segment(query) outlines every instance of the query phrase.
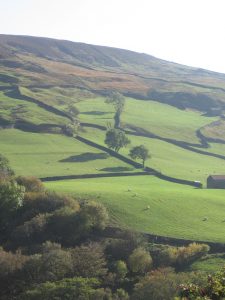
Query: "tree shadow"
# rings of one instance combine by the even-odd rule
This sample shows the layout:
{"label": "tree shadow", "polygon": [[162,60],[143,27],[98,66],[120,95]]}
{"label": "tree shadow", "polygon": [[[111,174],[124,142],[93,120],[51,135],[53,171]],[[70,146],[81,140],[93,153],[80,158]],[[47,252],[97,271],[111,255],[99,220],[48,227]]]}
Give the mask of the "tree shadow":
{"label": "tree shadow", "polygon": [[88,112],[83,112],[79,114],[92,115],[103,115],[108,114],[108,112],[94,111],[86,111]]}
{"label": "tree shadow", "polygon": [[133,168],[125,167],[113,167],[109,168],[110,167],[106,168],[103,168],[98,171],[114,172],[122,172],[129,171],[133,170]]}
{"label": "tree shadow", "polygon": [[92,153],[86,152],[88,153],[83,153],[78,155],[72,156],[69,157],[61,160],[58,162],[85,162],[93,160],[102,159],[107,159],[109,156],[109,154],[105,153]]}

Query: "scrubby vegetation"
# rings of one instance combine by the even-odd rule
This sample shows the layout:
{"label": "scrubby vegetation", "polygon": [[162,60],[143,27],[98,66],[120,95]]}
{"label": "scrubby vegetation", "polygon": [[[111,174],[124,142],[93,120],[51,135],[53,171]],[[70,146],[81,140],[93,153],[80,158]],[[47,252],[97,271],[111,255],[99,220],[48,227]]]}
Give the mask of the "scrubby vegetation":
{"label": "scrubby vegetation", "polygon": [[[105,207],[97,202],[50,192],[46,190],[38,178],[24,176],[14,177],[11,171],[6,177],[4,169],[2,168],[4,175],[0,179],[1,189],[1,212],[4,212],[4,220],[1,216],[0,229],[1,233],[0,264],[0,299],[4,300],[13,299],[29,300],[44,299],[84,299],[120,300],[137,299],[169,299],[184,294],[184,284],[188,285],[185,293],[191,295],[190,284],[194,284],[197,292],[199,286],[206,284],[205,273],[186,272],[187,267],[207,254],[210,248],[206,245],[193,243],[186,247],[157,246],[141,234],[127,230],[117,229],[110,226],[108,213]],[[2,156],[3,165],[9,168],[8,161]],[[179,291],[178,285],[182,285]]]}

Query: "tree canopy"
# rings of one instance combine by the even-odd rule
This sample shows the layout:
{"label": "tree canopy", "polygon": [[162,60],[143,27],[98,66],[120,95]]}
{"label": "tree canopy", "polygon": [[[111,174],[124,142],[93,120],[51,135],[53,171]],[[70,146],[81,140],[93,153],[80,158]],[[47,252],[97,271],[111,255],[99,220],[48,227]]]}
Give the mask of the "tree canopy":
{"label": "tree canopy", "polygon": [[130,142],[130,141],[126,136],[124,132],[118,129],[111,129],[106,132],[105,144],[109,147],[109,148],[115,150],[116,152],[120,152],[119,151],[122,147],[126,147]]}
{"label": "tree canopy", "polygon": [[106,99],[105,103],[108,103],[113,105],[115,110],[114,121],[115,121],[114,126],[115,128],[119,128],[120,126],[120,116],[123,111],[125,104],[125,99],[123,95],[118,92],[114,91],[111,91]]}
{"label": "tree canopy", "polygon": [[2,177],[14,175],[14,171],[11,168],[9,164],[9,160],[4,156],[1,153],[0,155],[0,178]]}
{"label": "tree canopy", "polygon": [[136,160],[137,159],[141,159],[142,161],[143,169],[145,165],[145,161],[149,158],[151,157],[148,150],[144,145],[140,145],[140,146],[133,147],[130,151],[129,155],[131,158]]}

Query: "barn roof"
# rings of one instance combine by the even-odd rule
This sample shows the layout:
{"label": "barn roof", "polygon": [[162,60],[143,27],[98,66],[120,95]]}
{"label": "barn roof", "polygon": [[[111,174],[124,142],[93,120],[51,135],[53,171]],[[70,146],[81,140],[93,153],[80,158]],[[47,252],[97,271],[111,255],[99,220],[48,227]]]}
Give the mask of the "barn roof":
{"label": "barn roof", "polygon": [[225,180],[225,175],[211,175],[207,178],[212,178],[214,180]]}

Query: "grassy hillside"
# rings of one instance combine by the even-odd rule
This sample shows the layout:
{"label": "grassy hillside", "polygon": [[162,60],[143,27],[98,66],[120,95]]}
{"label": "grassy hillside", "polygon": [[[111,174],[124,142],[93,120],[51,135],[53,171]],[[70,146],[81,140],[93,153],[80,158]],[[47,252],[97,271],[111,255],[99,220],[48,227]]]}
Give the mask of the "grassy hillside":
{"label": "grassy hillside", "polygon": [[[0,35],[0,152],[7,157],[17,174],[32,175],[39,177],[87,174],[98,174],[140,171],[112,156],[97,146],[93,147],[70,137],[60,134],[62,126],[73,121],[66,114],[72,104],[80,111],[78,118],[82,125],[78,133],[82,137],[104,147],[105,130],[96,129],[100,125],[105,127],[114,126],[114,107],[104,102],[110,90],[118,91],[124,95],[126,102],[121,117],[121,124],[132,143],[119,151],[124,156],[129,158],[129,150],[133,147],[142,144],[146,146],[152,156],[145,165],[169,176],[194,181],[200,181],[205,185],[208,174],[224,174],[225,166],[224,124],[225,102],[225,75],[171,63],[147,55],[124,50],[49,39]],[[96,198],[105,203],[111,212],[111,218],[117,225],[130,226],[138,230],[169,236],[200,240],[224,242],[224,190],[201,190],[160,180],[152,176],[137,176],[125,178],[90,179],[82,180],[53,182],[46,184],[48,188],[63,192],[78,194],[82,197]],[[54,124],[57,130],[46,133],[33,133],[35,125]],[[12,127],[23,121],[29,125],[21,131]],[[220,159],[211,155],[221,155]],[[207,222],[202,221],[207,216]]]}
{"label": "grassy hillside", "polygon": [[[225,194],[224,190],[203,190],[167,182],[163,181],[152,176],[141,176],[143,177],[92,179],[84,180],[52,182],[46,183],[46,187],[53,190],[80,195],[80,197],[95,198],[104,203],[109,209],[113,220],[125,226],[130,226],[135,229],[144,232],[149,232],[160,235],[198,240],[225,242],[225,230],[224,215],[225,205],[224,198]],[[208,221],[203,221],[204,217],[208,217]],[[150,205],[150,209],[146,208]]]}
{"label": "grassy hillside", "polygon": [[34,103],[11,97],[6,95],[7,93],[0,92],[0,119],[2,119],[9,123],[14,123],[19,120],[22,121],[26,121],[37,125],[39,124],[46,123],[62,125],[68,123],[68,120],[65,118],[54,114],[45,110]]}
{"label": "grassy hillside", "polygon": [[0,152],[8,158],[17,175],[23,174],[26,175],[33,175],[39,177],[66,175],[70,175],[96,173],[103,173],[112,171],[118,168],[121,171],[133,171],[132,167],[98,150],[88,146],[74,139],[60,135],[50,134],[28,133],[12,129],[7,130],[0,130]]}

